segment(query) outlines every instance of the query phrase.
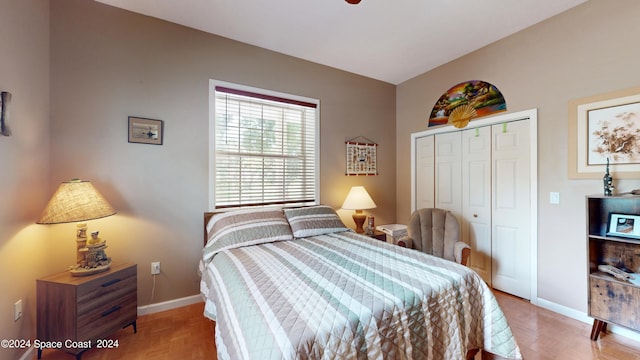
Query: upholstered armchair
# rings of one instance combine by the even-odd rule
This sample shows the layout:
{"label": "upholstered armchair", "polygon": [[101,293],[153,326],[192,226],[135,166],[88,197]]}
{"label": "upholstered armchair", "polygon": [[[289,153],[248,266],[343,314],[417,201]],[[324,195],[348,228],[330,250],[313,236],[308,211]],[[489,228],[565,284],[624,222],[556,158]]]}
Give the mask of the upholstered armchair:
{"label": "upholstered armchair", "polygon": [[466,266],[470,255],[470,246],[460,240],[460,227],[457,219],[451,212],[443,209],[433,208],[423,208],[415,211],[411,216],[407,229],[407,236],[400,238],[397,242],[398,245],[412,248],[436,256],[459,263]]}

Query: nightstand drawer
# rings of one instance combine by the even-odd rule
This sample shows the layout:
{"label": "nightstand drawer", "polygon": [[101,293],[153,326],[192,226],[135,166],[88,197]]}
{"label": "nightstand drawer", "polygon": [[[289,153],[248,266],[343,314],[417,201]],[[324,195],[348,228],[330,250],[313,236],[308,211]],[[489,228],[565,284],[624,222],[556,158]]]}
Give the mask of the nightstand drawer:
{"label": "nightstand drawer", "polygon": [[113,332],[130,323],[132,318],[137,316],[137,271],[135,267],[131,267],[85,283],[78,287],[77,310],[77,330],[78,338],[82,341],[96,339],[101,334]]}
{"label": "nightstand drawer", "polygon": [[77,331],[79,340],[84,341],[99,338],[101,334],[111,333],[131,323],[137,316],[137,292],[135,289],[125,294],[114,301],[94,307],[85,313],[78,316],[77,323]]}
{"label": "nightstand drawer", "polygon": [[78,316],[82,316],[91,311],[95,312],[99,309],[108,308],[117,300],[133,292],[136,293],[137,283],[136,268],[132,267],[116,273],[85,283],[78,287],[78,295],[77,299],[78,303]]}

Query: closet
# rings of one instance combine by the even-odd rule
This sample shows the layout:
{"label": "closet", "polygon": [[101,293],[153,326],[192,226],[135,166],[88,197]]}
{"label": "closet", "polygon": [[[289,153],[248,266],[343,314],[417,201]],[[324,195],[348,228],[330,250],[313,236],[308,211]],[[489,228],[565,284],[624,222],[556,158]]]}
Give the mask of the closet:
{"label": "closet", "polygon": [[464,129],[447,126],[412,134],[412,210],[425,207],[436,207],[452,211],[460,221],[462,238],[471,245],[472,251],[469,266],[479,274],[490,286],[529,300],[535,291],[536,225],[537,129],[537,115],[535,110],[497,116],[473,121]]}

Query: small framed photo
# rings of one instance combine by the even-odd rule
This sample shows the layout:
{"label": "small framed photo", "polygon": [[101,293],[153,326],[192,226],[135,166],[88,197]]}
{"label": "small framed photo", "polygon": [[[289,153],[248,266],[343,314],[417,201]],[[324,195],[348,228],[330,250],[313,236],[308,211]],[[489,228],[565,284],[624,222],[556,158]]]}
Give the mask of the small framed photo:
{"label": "small framed photo", "polygon": [[608,229],[607,236],[616,236],[632,238],[636,239],[640,239],[640,215],[633,215],[625,214],[611,213],[609,219]]}
{"label": "small framed photo", "polygon": [[159,120],[128,116],[128,143],[139,143],[161,145],[163,144],[163,121]]}

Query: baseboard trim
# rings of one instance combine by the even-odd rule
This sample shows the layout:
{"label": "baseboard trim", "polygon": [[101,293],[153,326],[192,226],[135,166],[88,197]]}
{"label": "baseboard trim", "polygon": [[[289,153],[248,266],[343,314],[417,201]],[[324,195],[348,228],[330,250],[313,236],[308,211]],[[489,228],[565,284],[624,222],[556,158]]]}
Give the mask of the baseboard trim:
{"label": "baseboard trim", "polygon": [[32,353],[35,351],[36,351],[34,347],[30,347],[19,359],[20,360],[29,360],[34,358],[35,354]]}
{"label": "baseboard trim", "polygon": [[[538,306],[571,318],[588,324],[592,325],[594,319],[586,313],[543,299],[537,298],[534,303]],[[621,326],[617,326],[609,323],[606,330],[635,341],[640,341],[640,333],[630,329]],[[589,337],[589,334],[585,335]]]}
{"label": "baseboard trim", "polygon": [[138,307],[137,312],[138,316],[140,316],[159,312],[174,309],[180,307],[186,306],[197,303],[203,301],[201,295],[195,295],[167,301]]}

